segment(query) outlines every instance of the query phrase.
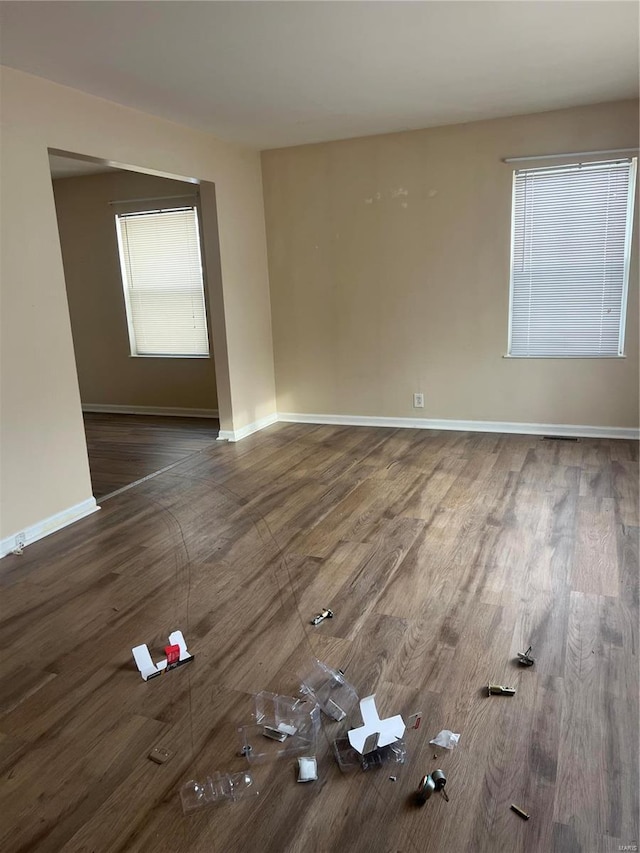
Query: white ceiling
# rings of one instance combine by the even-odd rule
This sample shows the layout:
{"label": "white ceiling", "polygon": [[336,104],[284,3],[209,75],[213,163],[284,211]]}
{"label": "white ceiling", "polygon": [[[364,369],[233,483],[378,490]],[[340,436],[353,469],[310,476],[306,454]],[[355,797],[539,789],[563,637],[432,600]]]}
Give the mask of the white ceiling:
{"label": "white ceiling", "polygon": [[3,64],[232,140],[263,149],[545,110],[636,96],[638,92],[638,3],[598,0],[414,2],[361,0],[338,2],[190,2],[6,2],[0,2],[1,54]]}

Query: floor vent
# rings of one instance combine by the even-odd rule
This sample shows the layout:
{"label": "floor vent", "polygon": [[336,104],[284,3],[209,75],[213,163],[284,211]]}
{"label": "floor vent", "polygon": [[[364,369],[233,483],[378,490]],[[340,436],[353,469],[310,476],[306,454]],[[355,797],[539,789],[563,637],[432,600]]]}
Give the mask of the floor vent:
{"label": "floor vent", "polygon": [[566,436],[543,436],[541,440],[554,441],[564,441],[577,442],[580,440],[576,437]]}

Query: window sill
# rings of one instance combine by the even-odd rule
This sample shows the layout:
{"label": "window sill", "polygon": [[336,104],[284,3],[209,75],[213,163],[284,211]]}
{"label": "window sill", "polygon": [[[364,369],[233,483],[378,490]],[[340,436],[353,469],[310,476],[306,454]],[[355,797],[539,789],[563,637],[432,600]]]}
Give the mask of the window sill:
{"label": "window sill", "polygon": [[212,355],[187,355],[165,354],[135,354],[131,353],[128,357],[133,358],[170,359],[190,360],[199,359],[210,359]]}
{"label": "window sill", "polygon": [[625,355],[551,355],[546,356],[542,355],[519,355],[503,354],[502,358],[507,359],[523,359],[527,360],[538,359],[548,360],[555,359],[559,360],[576,359],[590,359],[623,360],[628,357]]}

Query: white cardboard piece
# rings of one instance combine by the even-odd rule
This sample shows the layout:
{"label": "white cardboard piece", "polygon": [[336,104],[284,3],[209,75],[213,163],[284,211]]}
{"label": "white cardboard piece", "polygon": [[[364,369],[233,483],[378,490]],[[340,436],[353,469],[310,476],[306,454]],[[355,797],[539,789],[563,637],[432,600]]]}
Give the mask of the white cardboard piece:
{"label": "white cardboard piece", "polygon": [[[167,666],[167,659],[165,658],[154,664],[146,643],[132,648],[132,653],[138,669],[144,681],[161,673]],[[176,645],[180,646],[179,663],[193,658],[188,651],[185,639],[181,631],[178,630],[173,632],[169,636],[169,645]]]}
{"label": "white cardboard piece", "polygon": [[352,747],[361,754],[365,754],[377,748],[388,745],[403,737],[406,727],[402,717],[398,715],[384,719],[380,719],[375,703],[375,696],[371,695],[362,699],[359,704],[363,721],[363,726],[353,729],[348,732],[349,741]]}

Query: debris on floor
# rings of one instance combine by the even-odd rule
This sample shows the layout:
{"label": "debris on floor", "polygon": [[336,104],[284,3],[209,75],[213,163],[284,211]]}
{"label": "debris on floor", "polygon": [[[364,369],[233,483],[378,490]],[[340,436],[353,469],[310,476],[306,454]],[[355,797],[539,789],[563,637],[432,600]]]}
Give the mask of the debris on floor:
{"label": "debris on floor", "polygon": [[143,644],[132,648],[132,653],[138,669],[144,681],[150,680],[182,665],[192,662],[195,658],[188,651],[182,631],[176,630],[169,635],[169,644],[165,649],[165,658],[154,664],[147,645]]}
{"label": "debris on floor", "polygon": [[301,684],[301,692],[312,698],[326,715],[339,722],[346,720],[357,707],[359,702],[359,698],[355,689],[345,678],[343,674],[338,670],[333,669],[316,659],[311,670],[302,677]]}
{"label": "debris on floor", "polygon": [[311,624],[315,626],[319,624],[323,621],[328,618],[333,618],[333,613],[329,608],[325,608],[311,620]]}
{"label": "debris on floor", "polygon": [[304,757],[298,758],[298,782],[308,782],[317,780],[317,764],[315,756],[310,757],[306,756]]}
{"label": "debris on floor", "polygon": [[423,805],[432,795],[436,789],[435,784],[430,774],[423,776],[418,786],[415,796],[415,800],[419,805]]}
{"label": "debris on floor", "polygon": [[316,702],[307,697],[290,697],[262,691],[255,695],[255,722],[242,725],[237,729],[240,740],[240,753],[246,757],[249,763],[262,763],[290,756],[315,756],[317,739],[320,723],[320,710]]}
{"label": "debris on floor", "polygon": [[447,749],[453,749],[458,743],[460,737],[460,733],[455,733],[449,730],[442,730],[432,739],[428,742],[431,744],[443,747]]}
{"label": "debris on floor", "polygon": [[488,695],[501,695],[512,696],[516,694],[516,689],[497,684],[489,683],[488,686]]}
{"label": "debris on floor", "polygon": [[[299,696],[295,697],[264,691],[254,694],[254,712],[251,720],[237,728],[240,741],[238,756],[244,758],[251,765],[291,756],[297,758],[298,782],[305,783],[319,779],[316,752],[321,712],[329,718],[325,732],[332,740],[335,759],[342,772],[366,771],[390,765],[389,771],[406,763],[407,749],[404,739],[407,727],[401,714],[381,718],[373,694],[361,699],[342,671],[316,660],[301,679]],[[255,796],[259,793],[251,772],[238,773],[216,773],[201,782],[190,780],[183,785],[180,792],[183,810],[186,814],[212,804]],[[143,678],[153,677],[153,671],[177,665],[188,654],[182,633],[174,632],[168,640],[174,648],[167,648],[167,661],[154,666],[146,646],[136,647],[133,651]],[[423,777],[413,797],[422,806],[437,790],[449,801],[445,788],[447,779],[443,770],[437,769]],[[428,743],[451,750],[459,743],[460,734],[443,729]],[[171,752],[158,747],[148,756],[161,764],[172,756]],[[420,727],[423,714],[417,711],[408,718],[413,731]],[[392,782],[398,782],[397,770],[387,777]]]}
{"label": "debris on floor", "polygon": [[173,756],[174,752],[165,748],[161,747],[154,747],[147,757],[156,763],[163,764],[170,760]]}
{"label": "debris on floor", "polygon": [[380,719],[375,702],[375,696],[371,695],[360,700],[360,709],[363,722],[362,726],[352,729],[348,733],[348,739],[353,748],[361,754],[365,754],[398,741],[403,737],[406,727],[402,717],[398,715],[388,718]]}
{"label": "debris on floor", "polygon": [[436,791],[440,791],[447,802],[450,800],[445,790],[446,782],[446,775],[441,769],[437,769],[430,774],[434,782]]}
{"label": "debris on floor", "polygon": [[512,803],[510,807],[512,811],[513,811],[521,817],[522,819],[527,820],[530,818],[530,815],[523,810],[517,806],[513,804]]}
{"label": "debris on floor", "polygon": [[407,729],[413,729],[417,730],[420,726],[422,718],[422,712],[418,712],[413,714],[408,718],[407,725]]}
{"label": "debris on floor", "polygon": [[183,785],[180,792],[183,810],[185,814],[196,811],[208,806],[230,801],[235,802],[239,800],[257,796],[259,791],[250,772],[246,771],[232,774],[215,773],[201,782],[190,780]]}
{"label": "debris on floor", "polygon": [[525,652],[518,652],[517,655],[519,662],[520,663],[525,666],[530,666],[534,665],[535,661],[531,654],[532,650],[532,646],[529,646]]}

